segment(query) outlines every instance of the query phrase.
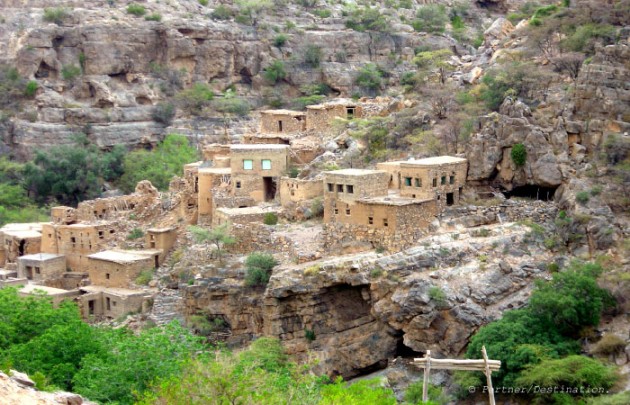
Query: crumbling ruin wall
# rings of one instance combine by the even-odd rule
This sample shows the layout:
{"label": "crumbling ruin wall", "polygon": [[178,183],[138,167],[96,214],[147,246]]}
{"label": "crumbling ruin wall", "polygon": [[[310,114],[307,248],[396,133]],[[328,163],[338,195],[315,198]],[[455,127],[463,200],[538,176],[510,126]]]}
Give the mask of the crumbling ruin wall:
{"label": "crumbling ruin wall", "polygon": [[[309,131],[328,133],[333,129],[334,122],[336,118],[348,119],[353,118],[362,118],[362,107],[357,104],[327,104],[307,107],[306,120],[306,129]],[[354,112],[349,116],[349,111]]]}
{"label": "crumbling ruin wall", "polygon": [[323,197],[323,183],[321,179],[315,179],[311,180],[283,177],[280,180],[280,202],[283,207],[287,206],[291,202],[297,202],[309,201],[318,197]]}
{"label": "crumbling ruin wall", "polygon": [[213,210],[213,189],[220,187],[226,188],[230,186],[231,179],[230,168],[224,168],[217,169],[213,168],[200,168],[198,172],[198,214],[199,218],[206,216],[212,216]]}
{"label": "crumbling ruin wall", "polygon": [[146,301],[150,299],[146,292],[142,291],[136,291],[138,292],[102,289],[102,291],[90,291],[78,297],[78,302],[82,316],[86,319],[100,320],[105,319],[116,319],[133,312],[141,312]]}
{"label": "crumbling ruin wall", "polygon": [[76,209],[71,207],[63,206],[51,207],[51,219],[54,224],[72,224],[78,221]]}
{"label": "crumbling ruin wall", "polygon": [[265,133],[294,133],[304,131],[306,128],[306,115],[301,112],[282,110],[270,110],[261,112],[261,119],[260,132]]}
{"label": "crumbling ruin wall", "polygon": [[115,218],[122,213],[127,216],[131,211],[138,217],[142,217],[147,214],[152,215],[156,207],[159,203],[159,191],[147,180],[139,182],[134,193],[129,195],[90,200],[79,203],[76,212],[76,220],[80,222],[87,222]]}
{"label": "crumbling ruin wall", "polygon": [[150,255],[141,260],[137,260],[132,262],[124,263],[89,258],[88,271],[92,284],[107,287],[128,288],[135,280],[143,270],[154,268],[154,259]]}

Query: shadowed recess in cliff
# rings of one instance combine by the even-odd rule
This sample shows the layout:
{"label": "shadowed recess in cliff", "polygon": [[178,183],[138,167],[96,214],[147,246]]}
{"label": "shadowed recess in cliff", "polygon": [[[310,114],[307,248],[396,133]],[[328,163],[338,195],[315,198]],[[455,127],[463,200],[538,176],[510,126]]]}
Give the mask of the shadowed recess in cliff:
{"label": "shadowed recess in cliff", "polygon": [[553,201],[554,196],[556,189],[555,187],[543,187],[535,185],[525,185],[523,186],[515,187],[509,191],[502,191],[506,198],[518,197],[522,197],[532,199],[544,201]]}

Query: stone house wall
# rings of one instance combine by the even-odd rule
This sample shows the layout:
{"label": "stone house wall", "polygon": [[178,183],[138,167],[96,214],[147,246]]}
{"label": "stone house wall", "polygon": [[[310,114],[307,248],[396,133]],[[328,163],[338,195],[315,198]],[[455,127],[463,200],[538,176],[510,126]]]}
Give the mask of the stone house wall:
{"label": "stone house wall", "polygon": [[286,207],[291,202],[297,203],[313,199],[319,197],[323,197],[323,183],[321,179],[309,180],[298,179],[296,178],[282,177],[280,181],[280,202],[283,207]]}
{"label": "stone house wall", "polygon": [[177,239],[177,232],[176,228],[164,228],[160,229],[152,228],[153,229],[148,229],[145,238],[145,245],[147,249],[152,249],[161,250],[162,252],[159,256],[159,264],[163,263],[166,256],[175,244]]}
{"label": "stone house wall", "polygon": [[380,171],[349,169],[329,172],[325,172],[323,183],[324,193],[324,222],[331,222],[336,208],[345,214],[347,209],[352,209],[351,207],[357,199],[381,196],[385,196],[388,194],[387,183],[387,173]]}
{"label": "stone house wall", "polygon": [[77,222],[77,213],[75,209],[71,207],[63,206],[51,207],[51,219],[54,224],[71,224]]}
{"label": "stone house wall", "polygon": [[231,176],[229,168],[200,168],[198,171],[198,216],[210,215],[211,217],[213,210],[213,201],[212,196],[214,188],[223,185],[227,186],[230,182]]}
{"label": "stone house wall", "polygon": [[306,128],[306,113],[286,110],[269,110],[261,112],[261,118],[260,133],[294,133],[304,131]]}
{"label": "stone house wall", "polygon": [[110,319],[115,319],[131,312],[142,312],[144,302],[149,299],[146,292],[142,291],[133,291],[131,290],[123,291],[116,289],[104,289],[101,291],[91,291],[83,295],[78,298],[80,310],[84,319],[91,319],[89,318],[101,319],[105,318]]}
{"label": "stone house wall", "polygon": [[141,272],[146,269],[152,269],[155,267],[153,258],[148,256],[131,262],[118,263],[118,262],[89,258],[89,267],[88,271],[92,284],[95,285],[107,287],[128,288],[130,284],[134,282]]}
{"label": "stone house wall", "polygon": [[[306,121],[306,129],[310,131],[323,132],[328,132],[332,129],[333,123],[335,118],[349,119],[354,118],[361,118],[363,115],[361,106],[357,104],[340,104],[327,104],[311,106],[307,106]],[[352,110],[352,114],[348,113]]]}
{"label": "stone house wall", "polygon": [[[233,145],[231,151],[232,195],[236,197],[250,197],[259,202],[274,200],[277,195],[279,178],[287,172],[289,160],[288,155],[288,146],[282,145]],[[270,163],[270,168],[263,169],[264,161]],[[245,167],[251,162],[251,169]]]}
{"label": "stone house wall", "polygon": [[18,278],[26,278],[37,283],[41,283],[50,280],[62,279],[66,270],[66,258],[62,255],[38,254],[19,257],[18,262]]}
{"label": "stone house wall", "polygon": [[59,225],[45,224],[42,228],[42,241],[41,252],[46,253],[61,254],[66,256],[66,266],[74,271],[87,271],[89,265],[87,256],[94,253],[101,251],[107,248],[108,242],[115,238],[115,234],[117,231],[115,224],[110,222],[104,222],[96,224],[83,224]]}

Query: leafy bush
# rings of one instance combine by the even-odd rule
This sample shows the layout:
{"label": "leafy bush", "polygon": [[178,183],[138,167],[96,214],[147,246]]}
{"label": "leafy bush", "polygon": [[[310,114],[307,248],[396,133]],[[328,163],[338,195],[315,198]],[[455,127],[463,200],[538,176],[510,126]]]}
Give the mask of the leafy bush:
{"label": "leafy bush", "polygon": [[581,192],[576,193],[576,201],[581,204],[585,204],[589,201],[590,197],[588,192],[584,191],[579,191]]}
{"label": "leafy bush", "polygon": [[227,20],[233,17],[233,11],[229,8],[227,6],[220,4],[214,10],[211,14],[211,18],[215,19],[216,20]]}
{"label": "leafy bush", "polygon": [[71,65],[67,65],[63,66],[61,71],[63,79],[69,81],[71,81],[82,74],[82,70],[80,66],[77,66],[73,64]]}
{"label": "leafy bush", "polygon": [[328,9],[316,9],[318,10],[313,10],[313,14],[314,14],[321,18],[327,18],[331,16],[332,15],[332,11]]}
{"label": "leafy bush", "polygon": [[288,39],[288,36],[284,34],[279,34],[274,38],[273,42],[274,46],[280,48],[285,45]]}
{"label": "leafy bush", "polygon": [[186,137],[181,135],[169,134],[153,151],[141,150],[133,151],[124,158],[124,174],[121,178],[119,184],[122,190],[128,193],[133,191],[139,181],[148,180],[156,187],[160,190],[164,190],[168,188],[169,183],[173,176],[183,175],[183,164],[194,162],[198,156],[197,150],[189,145]]}
{"label": "leafy bush", "polygon": [[319,217],[323,216],[324,210],[323,202],[321,198],[322,197],[315,197],[311,203],[310,210],[311,208],[312,217]]}
{"label": "leafy bush", "polygon": [[310,44],[308,44],[304,56],[305,63],[312,67],[319,67],[322,56],[322,51],[321,47]]}
{"label": "leafy bush", "polygon": [[397,404],[396,398],[391,390],[383,387],[379,379],[375,379],[361,380],[349,385],[344,382],[339,376],[333,384],[324,385],[321,389],[322,401],[319,403],[323,405],[342,404],[359,404],[382,405],[393,405]]}
{"label": "leafy bush", "polygon": [[[423,388],[424,384],[422,380],[418,380],[408,386],[407,390],[405,391],[404,398],[407,403],[414,404],[423,404],[422,400]],[[449,400],[448,396],[445,395],[442,388],[433,384],[429,384],[427,388],[428,400],[433,403],[438,404],[447,404]]]}
{"label": "leafy bush", "polygon": [[263,222],[266,225],[276,225],[278,222],[278,215],[272,212],[268,212],[270,213],[266,213],[264,217]]}
{"label": "leafy bush", "polygon": [[263,70],[263,76],[269,83],[274,84],[285,79],[287,75],[284,64],[281,60],[275,60]]}
{"label": "leafy bush", "polygon": [[271,254],[258,252],[254,252],[248,256],[245,262],[247,273],[245,283],[248,286],[266,286],[269,281],[273,269],[278,263],[276,260]]}
{"label": "leafy bush", "polygon": [[376,65],[371,63],[368,63],[361,68],[354,82],[359,86],[372,91],[379,90],[382,83],[382,73]]}
{"label": "leafy bush", "polygon": [[574,52],[583,52],[587,54],[593,54],[595,49],[595,44],[598,40],[605,45],[614,44],[616,37],[616,30],[613,26],[605,24],[595,24],[591,23],[578,26],[573,33],[564,39],[561,44],[562,48]]}
{"label": "leafy bush", "polygon": [[159,103],[153,108],[152,113],[152,119],[156,122],[163,124],[166,126],[170,126],[172,123],[172,121],[176,114],[175,106],[171,103]]}
{"label": "leafy bush", "polygon": [[44,21],[49,22],[56,23],[54,24],[60,25],[71,15],[68,9],[61,7],[56,7],[54,8],[45,8],[43,17]]}
{"label": "leafy bush", "polygon": [[128,14],[131,14],[135,16],[141,16],[145,14],[146,10],[144,6],[134,3],[128,5],[126,10]]}
{"label": "leafy bush", "polygon": [[135,280],[135,284],[145,286],[149,284],[149,283],[152,279],[154,274],[154,270],[152,269],[145,269],[140,272],[140,273]]}
{"label": "leafy bush", "polygon": [[381,14],[379,10],[375,8],[358,8],[351,12],[345,23],[346,27],[361,32],[368,31],[387,32],[390,28],[387,18]]}
{"label": "leafy bush", "polygon": [[295,99],[295,104],[298,109],[303,109],[307,107],[305,106],[320,104],[326,97],[323,95],[308,95],[310,96],[305,96],[299,97]]}
{"label": "leafy bush", "polygon": [[155,13],[145,16],[145,20],[150,21],[154,21],[158,22],[162,20],[162,15],[158,13]]}
{"label": "leafy bush", "polygon": [[141,238],[144,236],[144,232],[139,228],[134,228],[129,234],[127,237],[128,240],[133,240]]}
{"label": "leafy bush", "polygon": [[[594,388],[606,390],[613,386],[614,382],[619,378],[611,367],[607,367],[598,361],[581,355],[572,355],[561,359],[548,359],[542,360],[539,364],[533,365],[522,372],[521,376],[515,382],[520,386],[559,387],[563,386],[568,387]],[[580,393],[575,396],[591,396],[587,394]]]}
{"label": "leafy bush", "polygon": [[436,286],[432,286],[429,290],[429,298],[435,303],[436,307],[441,307],[447,304],[447,297],[444,291],[440,288]]}
{"label": "leafy bush", "polygon": [[527,151],[525,146],[521,143],[517,143],[512,147],[510,156],[512,160],[517,167],[521,167],[525,164],[527,157]]}
{"label": "leafy bush", "polygon": [[38,83],[35,81],[33,81],[32,80],[27,83],[24,91],[24,95],[28,97],[33,97],[35,94],[38,88]]}
{"label": "leafy bush", "polygon": [[199,4],[203,6],[207,6],[208,4],[208,0],[198,0]]}
{"label": "leafy bush", "polygon": [[422,31],[432,33],[442,33],[448,20],[446,9],[444,5],[439,5],[431,4],[429,5],[419,7],[416,15],[417,19],[412,22],[413,28],[417,31]]}
{"label": "leafy bush", "polygon": [[214,97],[214,94],[207,84],[203,83],[195,83],[193,86],[177,94],[176,99],[179,107],[183,110],[195,115],[199,115],[205,107],[209,106]]}
{"label": "leafy bush", "polygon": [[315,332],[311,329],[305,329],[304,331],[306,340],[310,342],[314,341],[316,338]]}

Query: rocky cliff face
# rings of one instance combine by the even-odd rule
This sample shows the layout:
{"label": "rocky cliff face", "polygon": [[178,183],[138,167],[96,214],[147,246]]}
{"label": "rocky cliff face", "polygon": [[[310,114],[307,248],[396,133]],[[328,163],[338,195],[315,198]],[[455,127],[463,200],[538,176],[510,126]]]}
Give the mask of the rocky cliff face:
{"label": "rocky cliff face", "polygon": [[[266,290],[242,287],[242,271],[238,268],[221,276],[197,280],[194,286],[183,287],[187,314],[203,313],[210,319],[221,317],[229,327],[228,343],[239,345],[259,335],[279,337],[290,353],[302,360],[317,360],[317,371],[349,377],[383,367],[395,355],[407,355],[429,349],[441,356],[461,354],[472,334],[482,325],[499,316],[502,311],[522,306],[526,301],[534,278],[546,276],[545,265],[550,253],[533,241],[528,227],[509,225],[489,225],[484,232],[472,231],[446,232],[427,238],[418,247],[390,256],[369,253],[336,258],[276,269]],[[549,220],[555,215],[550,212],[543,214]]]}

